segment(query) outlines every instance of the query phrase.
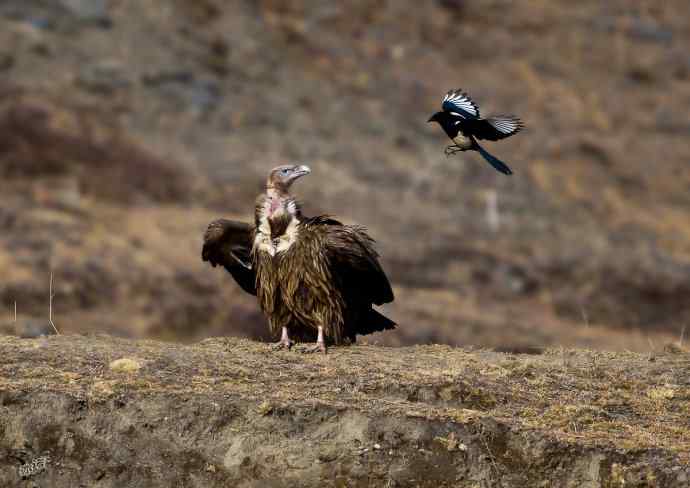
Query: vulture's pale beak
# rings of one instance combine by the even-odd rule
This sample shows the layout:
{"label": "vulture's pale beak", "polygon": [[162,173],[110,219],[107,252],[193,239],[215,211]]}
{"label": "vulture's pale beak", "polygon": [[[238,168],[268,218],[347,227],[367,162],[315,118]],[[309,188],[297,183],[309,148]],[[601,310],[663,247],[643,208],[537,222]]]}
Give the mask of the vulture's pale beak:
{"label": "vulture's pale beak", "polygon": [[296,168],[293,174],[295,179],[296,178],[310,174],[311,170],[308,166],[304,165],[303,165]]}

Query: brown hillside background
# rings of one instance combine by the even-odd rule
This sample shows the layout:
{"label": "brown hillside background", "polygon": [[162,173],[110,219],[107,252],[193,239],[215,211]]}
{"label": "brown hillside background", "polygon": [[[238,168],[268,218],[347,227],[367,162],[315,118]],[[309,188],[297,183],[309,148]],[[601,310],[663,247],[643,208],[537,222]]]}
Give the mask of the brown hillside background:
{"label": "brown hillside background", "polygon": [[[266,339],[267,328],[253,297],[245,295],[226,273],[200,262],[201,237],[207,223],[218,216],[250,220],[254,199],[270,167],[289,162],[308,164],[314,172],[294,187],[310,214],[325,212],[367,226],[377,241],[397,299],[383,311],[401,324],[397,331],[364,339],[389,345],[439,343],[525,351],[547,346],[654,351],[690,336],[690,280],[690,9],[686,1],[418,1],[24,0],[5,0],[0,7],[0,332],[29,336],[48,331],[49,281],[53,272],[53,320],[62,333],[103,332],[122,336],[194,341],[210,336],[235,335]],[[425,123],[449,88],[466,88],[485,114],[505,112],[519,114],[528,128],[515,137],[486,147],[514,169],[511,178],[497,173],[472,152],[445,158],[446,139],[437,126]]]}

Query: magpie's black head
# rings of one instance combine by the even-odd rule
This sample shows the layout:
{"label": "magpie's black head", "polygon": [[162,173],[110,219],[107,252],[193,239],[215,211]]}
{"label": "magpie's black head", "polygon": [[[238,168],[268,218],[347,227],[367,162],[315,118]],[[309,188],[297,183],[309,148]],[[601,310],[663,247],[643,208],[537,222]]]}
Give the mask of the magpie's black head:
{"label": "magpie's black head", "polygon": [[436,112],[429,118],[427,122],[431,122],[434,121],[440,123],[441,118],[444,113],[445,112]]}
{"label": "magpie's black head", "polygon": [[428,122],[434,122],[438,123],[446,134],[452,139],[456,137],[460,129],[460,125],[458,125],[458,119],[449,113],[444,111],[439,111],[434,114],[429,118]]}

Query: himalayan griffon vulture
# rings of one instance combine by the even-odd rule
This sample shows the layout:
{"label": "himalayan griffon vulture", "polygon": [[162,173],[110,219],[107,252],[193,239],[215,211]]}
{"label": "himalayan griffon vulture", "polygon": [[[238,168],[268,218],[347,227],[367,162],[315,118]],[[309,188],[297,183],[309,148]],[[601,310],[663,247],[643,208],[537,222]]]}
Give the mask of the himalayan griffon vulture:
{"label": "himalayan griffon vulture", "polygon": [[272,169],[267,180],[266,189],[256,200],[254,225],[223,219],[213,221],[205,231],[202,258],[213,266],[221,265],[230,273],[243,290],[257,296],[260,307],[267,318],[272,335],[281,337],[276,347],[290,349],[293,344],[291,337],[317,337],[316,346],[308,350],[326,352],[326,344],[354,343],[356,336],[395,328],[396,324],[372,308],[393,301],[394,297],[390,284],[379,262],[373,240],[362,226],[343,224],[327,216],[305,217],[301,212],[300,205],[289,192],[291,185],[299,178],[311,172],[307,166],[285,165]]}

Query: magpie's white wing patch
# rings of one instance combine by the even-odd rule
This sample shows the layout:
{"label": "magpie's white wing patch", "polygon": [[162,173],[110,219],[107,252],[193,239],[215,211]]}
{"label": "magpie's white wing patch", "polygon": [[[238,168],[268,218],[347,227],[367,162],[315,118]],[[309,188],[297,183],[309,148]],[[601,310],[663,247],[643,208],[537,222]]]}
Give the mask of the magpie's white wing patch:
{"label": "magpie's white wing patch", "polygon": [[506,136],[511,135],[520,130],[522,126],[520,120],[514,117],[492,117],[486,120],[498,131]]}
{"label": "magpie's white wing patch", "polygon": [[524,126],[520,119],[511,115],[496,115],[486,119],[476,120],[473,129],[473,133],[480,139],[496,141],[513,135],[520,131]]}
{"label": "magpie's white wing patch", "polygon": [[454,90],[450,90],[445,96],[442,103],[442,109],[454,115],[467,119],[474,119],[479,118],[480,114],[479,109],[475,102],[465,93],[458,89]]}

